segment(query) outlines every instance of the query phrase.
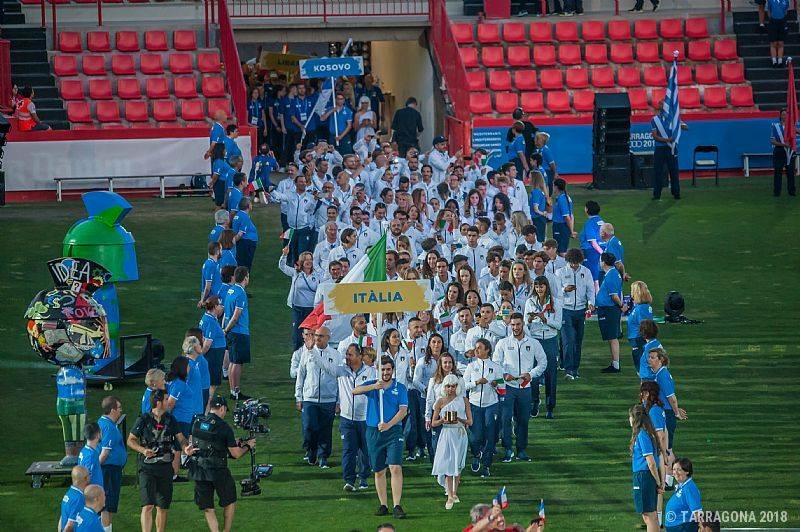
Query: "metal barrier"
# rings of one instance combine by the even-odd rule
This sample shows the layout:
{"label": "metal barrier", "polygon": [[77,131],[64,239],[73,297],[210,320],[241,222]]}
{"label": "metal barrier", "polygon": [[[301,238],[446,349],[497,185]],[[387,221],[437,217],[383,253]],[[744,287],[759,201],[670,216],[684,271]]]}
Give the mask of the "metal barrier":
{"label": "metal barrier", "polygon": [[217,0],[220,41],[219,45],[225,68],[235,114],[241,124],[247,124],[247,92],[237,46],[235,41],[226,0]]}
{"label": "metal barrier", "polygon": [[[114,180],[122,180],[159,178],[159,195],[162,199],[166,197],[166,191],[165,180],[168,178],[179,178],[186,179],[192,177],[185,174],[166,174],[164,175],[148,175],[126,176],[90,177],[57,177],[53,179],[56,184],[56,191],[57,201],[61,202],[63,198],[63,183],[67,182],[106,181],[109,192],[114,192]],[[196,176],[200,175],[206,177],[210,177],[210,174],[193,174]]]}
{"label": "metal barrier", "polygon": [[231,2],[230,10],[232,18],[251,18],[255,17],[276,18],[316,17],[321,18],[325,21],[333,17],[388,16],[429,16],[429,0],[423,0],[248,0],[236,0]]}

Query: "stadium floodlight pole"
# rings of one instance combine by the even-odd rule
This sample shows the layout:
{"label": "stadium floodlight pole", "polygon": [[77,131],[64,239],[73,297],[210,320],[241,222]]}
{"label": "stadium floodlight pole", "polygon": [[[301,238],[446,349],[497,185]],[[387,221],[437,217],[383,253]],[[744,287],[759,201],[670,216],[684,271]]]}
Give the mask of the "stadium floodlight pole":
{"label": "stadium floodlight pole", "polygon": [[[319,94],[320,100],[310,114],[304,125],[300,143],[302,145],[305,138],[308,126],[314,115],[317,114],[322,115],[322,110],[323,112],[325,107],[319,108],[319,103],[324,103],[323,97],[324,95],[324,89]],[[338,122],[336,121],[335,102],[335,92],[334,88],[335,84],[335,77],[329,78],[331,85],[330,87],[332,104],[334,109],[334,121],[336,138],[338,136]],[[345,57],[353,43],[353,39],[349,38],[344,48],[340,57]]]}

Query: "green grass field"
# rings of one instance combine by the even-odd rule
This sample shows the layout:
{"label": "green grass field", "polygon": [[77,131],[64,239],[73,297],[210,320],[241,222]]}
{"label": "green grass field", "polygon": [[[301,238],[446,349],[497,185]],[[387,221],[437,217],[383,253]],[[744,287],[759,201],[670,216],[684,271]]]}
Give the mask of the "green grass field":
{"label": "green grass field", "polygon": [[[573,190],[576,207],[591,198],[600,201],[604,218],[614,223],[626,249],[626,262],[633,279],[646,280],[656,298],[655,311],[661,314],[664,294],[675,288],[686,296],[688,317],[705,321],[699,325],[664,325],[661,338],[670,355],[679,398],[690,418],[677,428],[675,451],[692,458],[705,509],[745,511],[754,521],[729,520],[727,527],[800,527],[800,485],[798,445],[800,415],[794,403],[800,391],[798,319],[800,315],[800,249],[797,244],[800,209],[795,198],[773,198],[766,180],[725,180],[719,189],[704,181],[696,190],[686,186],[682,201],[651,202],[647,193]],[[598,370],[608,364],[607,348],[601,344],[596,322],[588,325],[580,381],[559,380],[557,420],[534,419],[530,425],[532,463],[496,464],[488,480],[465,475],[460,492],[462,503],[449,513],[427,463],[407,466],[403,503],[410,519],[397,522],[398,530],[459,530],[467,523],[470,505],[489,501],[500,486],[507,485],[510,503],[506,520],[526,523],[537,512],[539,498],[545,498],[549,530],[631,530],[641,522],[632,507],[626,409],[636,401],[638,384],[627,348],[623,348],[621,375],[601,375]],[[4,530],[54,530],[59,502],[67,486],[57,479],[34,491],[23,473],[33,460],[59,460],[63,450],[55,405],[54,367],[44,364],[29,348],[22,315],[35,292],[52,285],[44,261],[60,256],[62,239],[69,225],[84,214],[81,202],[57,204],[11,205],[0,208],[0,247],[4,252],[0,297],[7,309],[0,321],[0,344],[2,452],[0,456],[0,527]],[[301,463],[299,413],[294,410],[293,383],[288,376],[290,349],[289,311],[284,303],[289,280],[277,270],[279,224],[277,207],[256,208],[255,219],[262,235],[251,280],[254,363],[245,370],[243,389],[266,397],[273,409],[272,433],[259,441],[259,461],[276,464],[274,476],[262,482],[263,495],[238,502],[235,530],[372,530],[382,520],[372,515],[378,501],[373,490],[351,494],[343,493],[339,466],[340,444],[334,443],[333,468],[324,471]],[[198,276],[212,219],[208,200],[180,198],[164,200],[137,200],[125,224],[137,240],[140,281],[119,285],[123,334],[150,332],[164,341],[169,357],[177,355],[184,330],[197,322]],[[193,502],[192,484],[177,484],[168,527],[173,530],[203,530],[206,524]],[[134,457],[130,454],[115,531],[137,529],[139,508]],[[144,383],[117,385],[114,390],[131,416],[137,412]],[[90,418],[97,417],[103,389],[89,391]],[[245,462],[234,465],[236,479],[245,476]],[[765,522],[777,510],[778,522]]]}

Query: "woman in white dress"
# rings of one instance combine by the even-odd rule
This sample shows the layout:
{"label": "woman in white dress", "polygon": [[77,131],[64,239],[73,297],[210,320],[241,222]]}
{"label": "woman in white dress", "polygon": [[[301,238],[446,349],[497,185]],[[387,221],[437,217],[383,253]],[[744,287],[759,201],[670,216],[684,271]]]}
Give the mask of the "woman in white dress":
{"label": "woman in white dress", "polygon": [[435,402],[431,427],[442,427],[435,454],[432,471],[432,475],[437,477],[439,484],[444,486],[447,493],[446,509],[452,509],[454,503],[460,502],[457,493],[461,472],[464,468],[468,445],[467,427],[472,426],[472,416],[468,399],[463,396],[463,391],[459,378],[453,374],[449,374],[444,379],[440,398]]}

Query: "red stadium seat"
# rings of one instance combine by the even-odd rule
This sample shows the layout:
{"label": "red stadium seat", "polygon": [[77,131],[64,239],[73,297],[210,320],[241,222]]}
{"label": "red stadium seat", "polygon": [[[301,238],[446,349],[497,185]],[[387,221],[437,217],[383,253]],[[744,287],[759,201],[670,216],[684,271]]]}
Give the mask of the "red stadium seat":
{"label": "red stadium seat", "polygon": [[77,57],[68,55],[56,55],[53,59],[53,70],[56,75],[60,77],[74,76],[78,76],[77,63]]}
{"label": "red stadium seat", "polygon": [[579,89],[588,88],[589,84],[588,74],[588,70],[584,68],[575,68],[566,70],[566,86],[571,89]]}
{"label": "red stadium seat", "polygon": [[140,55],[140,70],[143,74],[154,75],[159,75],[164,73],[163,66],[163,61],[161,55],[157,54],[145,54]]}
{"label": "red stadium seat", "polygon": [[214,116],[218,110],[224,111],[227,116],[231,116],[231,105],[229,99],[209,99],[208,102],[208,116]]}
{"label": "red stadium seat", "polygon": [[685,47],[683,41],[665,41],[662,45],[663,60],[667,62],[672,62],[674,58],[674,52],[677,51],[678,53],[677,59],[680,63],[685,60]]}
{"label": "red stadium seat", "polygon": [[604,22],[600,21],[585,21],[581,26],[582,40],[585,42],[603,42],[605,38]]}
{"label": "red stadium seat", "polygon": [[169,98],[170,94],[168,78],[162,77],[152,77],[147,79],[146,80],[146,94],[149,99],[162,99]]}
{"label": "red stadium seat", "polygon": [[590,112],[594,110],[594,105],[595,93],[592,91],[578,91],[573,94],[573,108],[579,112]]}
{"label": "red stadium seat", "polygon": [[641,73],[638,67],[622,67],[617,70],[618,84],[622,87],[630,88],[641,87]]}
{"label": "red stadium seat", "polygon": [[723,108],[727,107],[726,91],[725,87],[708,87],[704,89],[703,100],[705,106],[709,108]]}
{"label": "red stadium seat", "polygon": [[173,33],[173,49],[181,51],[193,51],[197,49],[196,34],[194,30],[175,30]]}
{"label": "red stadium seat", "polygon": [[495,95],[495,109],[498,113],[505,114],[510,114],[519,105],[517,93],[513,92],[497,92]]}
{"label": "red stadium seat", "polygon": [[521,95],[521,107],[525,113],[540,113],[544,112],[543,92],[523,92]]}
{"label": "red stadium seat", "polygon": [[[201,86],[203,95],[207,98],[226,97],[225,81],[223,77],[219,76],[206,76],[202,78]],[[509,77],[509,84],[510,82],[510,75]]]}
{"label": "red stadium seat", "polygon": [[641,63],[656,63],[660,62],[659,50],[657,42],[636,42],[636,59]]}
{"label": "red stadium seat", "polygon": [[128,129],[128,126],[125,125],[121,123],[101,123],[100,125],[100,129],[103,130],[121,130]]}
{"label": "red stadium seat", "polygon": [[631,32],[629,20],[612,20],[608,22],[608,35],[610,40],[615,41],[624,41],[626,42],[631,40]]}
{"label": "red stadium seat", "polygon": [[112,90],[110,78],[103,78],[101,79],[91,79],[88,81],[89,87],[89,98],[93,100],[108,100],[112,99]]}
{"label": "red stadium seat", "polygon": [[561,65],[577,65],[581,64],[581,53],[580,46],[576,44],[561,44],[558,49],[558,60]]}
{"label": "red stadium seat", "polygon": [[467,79],[470,91],[482,91],[486,90],[486,81],[485,72],[482,70],[477,70],[473,71],[467,71]]}
{"label": "red stadium seat", "polygon": [[205,118],[203,102],[198,99],[191,99],[187,100],[182,100],[180,104],[181,108],[181,118],[185,121],[203,121]]}
{"label": "red stadium seat", "polygon": [[192,62],[192,55],[187,53],[176,53],[169,55],[168,64],[169,62],[169,71],[175,74],[185,74],[192,73],[193,69]]}
{"label": "red stadium seat", "polygon": [[134,57],[130,55],[114,54],[116,55],[112,55],[112,73],[118,76],[131,75],[135,75],[135,68]]}
{"label": "red stadium seat", "polygon": [[497,24],[487,23],[479,23],[477,30],[477,39],[480,44],[499,44],[501,41],[499,30],[499,26]]}
{"label": "red stadium seat", "polygon": [[455,24],[451,24],[451,30],[457,43],[460,44],[472,44],[474,40],[473,35],[473,25],[469,23],[459,23]]}
{"label": "red stadium seat", "polygon": [[547,93],[547,109],[553,113],[569,113],[571,110],[568,92],[562,91],[552,91]]}
{"label": "red stadium seat", "polygon": [[153,118],[158,122],[163,122],[174,121],[177,119],[175,105],[172,100],[159,100],[154,102],[153,103]]}
{"label": "red stadium seat", "polygon": [[555,47],[551,45],[540,45],[538,46],[534,46],[533,57],[533,62],[537,67],[548,66],[554,66],[556,63],[556,58]]}
{"label": "red stadium seat", "polygon": [[[531,22],[529,30],[530,40],[534,43],[552,43],[552,27],[550,23],[546,22]],[[535,52],[535,46],[534,48],[534,54]]]}
{"label": "red stadium seat", "polygon": [[[465,48],[459,48],[459,53],[465,68],[475,68],[479,66],[477,51],[477,48],[471,47],[467,47]],[[202,72],[209,72],[208,70],[204,70],[204,68],[209,68],[205,65],[210,65],[210,61],[206,61],[203,57],[204,54],[198,54],[198,69]]]}
{"label": "red stadium seat", "polygon": [[738,59],[738,57],[735,39],[719,39],[714,42],[713,54],[716,59],[721,61]]}
{"label": "red stadium seat", "polygon": [[167,36],[165,31],[156,30],[145,31],[145,49],[152,52],[159,51],[167,51],[169,48],[167,42]]}
{"label": "red stadium seat", "polygon": [[573,21],[567,21],[563,22],[559,22],[555,24],[555,38],[559,43],[568,42],[578,42],[579,40],[577,23]]}
{"label": "red stadium seat", "polygon": [[481,49],[481,62],[484,67],[505,67],[504,56],[504,51],[502,46],[488,46]]}
{"label": "red stadium seat", "polygon": [[[469,95],[469,109],[472,114],[491,114],[493,111],[490,94],[486,92],[474,92]],[[209,108],[209,115],[211,113]]]}
{"label": "red stadium seat", "polygon": [[701,39],[708,38],[709,34],[707,20],[706,18],[691,18],[686,20],[685,27],[685,32],[687,38],[694,39]]}
{"label": "red stadium seat", "polygon": [[103,52],[110,52],[111,50],[109,33],[104,31],[92,31],[87,33],[87,47],[89,51],[102,53]]}
{"label": "red stadium seat", "polygon": [[[614,77],[614,70],[610,67],[598,67],[591,70],[591,82],[593,87],[598,88],[610,88],[615,86]],[[638,69],[637,74],[638,76]]]}
{"label": "red stadium seat", "polygon": [[644,89],[632,89],[627,91],[629,98],[632,110],[647,110],[648,108],[647,91]]}
{"label": "red stadium seat", "polygon": [[745,83],[744,68],[743,63],[722,63],[720,70],[720,78],[724,83],[735,84]]}
{"label": "red stadium seat", "polygon": [[58,36],[58,50],[65,53],[78,53],[82,52],[81,37],[79,32],[60,32]]}
{"label": "red stadium seat", "polygon": [[493,70],[489,72],[489,88],[493,91],[506,91],[511,90],[511,72],[507,70]]}
{"label": "red stadium seat", "polygon": [[735,107],[750,107],[754,106],[752,87],[748,85],[742,86],[733,86],[730,90],[730,104]]}
{"label": "red stadium seat", "polygon": [[682,19],[663,19],[660,23],[660,36],[664,39],[683,39],[684,35]]}
{"label": "red stadium seat", "polygon": [[633,63],[633,54],[632,45],[629,43],[612,43],[610,47],[610,61],[617,64],[626,64]]}
{"label": "red stadium seat", "polygon": [[72,101],[67,103],[67,115],[70,122],[75,123],[92,123],[92,119],[88,102],[84,101]]}
{"label": "red stadium seat", "polygon": [[91,124],[71,124],[70,126],[70,130],[78,131],[81,130],[97,130],[97,128],[93,123]]}
{"label": "red stadium seat", "polygon": [[[196,79],[192,76],[182,76],[173,78],[174,94],[177,98],[197,98]],[[223,95],[224,93],[224,82],[223,84]]]}
{"label": "red stadium seat", "polygon": [[678,65],[677,70],[677,81],[679,86],[693,85],[694,83],[693,74],[691,66],[685,65]]}
{"label": "red stadium seat", "polygon": [[118,51],[123,52],[137,52],[140,50],[138,33],[134,31],[117,31],[115,38],[115,46]]}
{"label": "red stadium seat", "polygon": [[665,69],[660,65],[658,66],[652,66],[644,67],[643,72],[644,85],[648,87],[667,87],[667,79]]}
{"label": "red stadium seat", "polygon": [[634,22],[634,37],[637,39],[643,39],[648,40],[653,39],[657,39],[657,27],[655,19],[641,19]]}
{"label": "red stadium seat", "polygon": [[587,44],[585,48],[584,57],[588,64],[600,64],[604,65],[608,63],[608,59],[607,48],[605,44]]}
{"label": "red stadium seat", "polygon": [[701,107],[699,89],[693,87],[688,88],[680,88],[678,97],[681,109],[696,109]]}
{"label": "red stadium seat", "polygon": [[84,55],[82,59],[82,73],[89,76],[106,76],[105,62],[105,58],[101,55]]}
{"label": "red stadium seat", "polygon": [[129,100],[137,99],[141,98],[141,93],[138,79],[134,78],[119,78],[117,81],[117,96],[122,99]]}
{"label": "red stadium seat", "polygon": [[695,79],[698,84],[707,85],[715,85],[719,83],[719,80],[716,63],[709,63],[707,64],[698,64],[695,68]]}
{"label": "red stadium seat", "polygon": [[208,128],[208,123],[205,121],[187,121],[186,120],[185,127],[190,128]]}
{"label": "red stadium seat", "polygon": [[530,67],[531,65],[530,48],[526,45],[519,45],[515,46],[509,46],[507,51],[508,59],[508,64],[513,67]]}
{"label": "red stadium seat", "polygon": [[148,113],[147,104],[145,101],[137,100],[125,102],[125,119],[130,122],[148,122]]}
{"label": "red stadium seat", "polygon": [[65,100],[84,100],[84,95],[82,83],[80,80],[61,80],[60,85],[60,90],[61,98]]}
{"label": "red stadium seat", "polygon": [[538,85],[535,70],[520,70],[514,72],[514,85],[516,89],[524,91],[538,90]]}
{"label": "red stadium seat", "polygon": [[512,23],[511,22],[503,24],[503,39],[505,42],[514,43],[526,42],[525,27],[523,23]]}
{"label": "red stadium seat", "polygon": [[707,40],[690,40],[688,46],[688,58],[693,61],[703,62],[711,60],[711,43]]}
{"label": "red stadium seat", "polygon": [[666,93],[666,89],[659,88],[655,88],[650,90],[650,100],[652,108],[659,108],[661,102],[664,98]]}
{"label": "red stadium seat", "polygon": [[160,128],[178,128],[182,127],[180,123],[175,120],[171,121],[157,122],[157,127]]}
{"label": "red stadium seat", "polygon": [[563,84],[562,71],[557,69],[546,69],[540,71],[540,85],[542,89],[551,90],[559,90],[563,88]]}
{"label": "red stadium seat", "polygon": [[113,101],[100,101],[96,103],[95,111],[98,121],[102,123],[107,122],[120,122],[120,117],[119,108],[117,102]]}

